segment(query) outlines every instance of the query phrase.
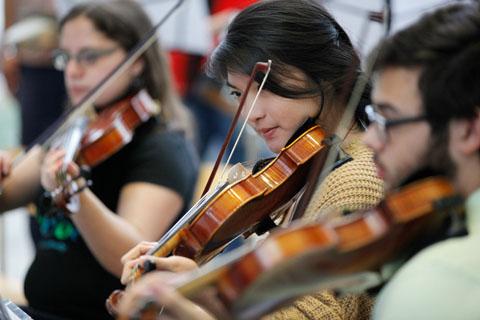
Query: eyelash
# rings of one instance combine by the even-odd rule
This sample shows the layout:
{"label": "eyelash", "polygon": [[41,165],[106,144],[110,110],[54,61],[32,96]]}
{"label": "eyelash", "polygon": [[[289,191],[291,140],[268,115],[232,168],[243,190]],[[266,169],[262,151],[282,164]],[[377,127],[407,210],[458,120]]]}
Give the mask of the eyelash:
{"label": "eyelash", "polygon": [[232,97],[233,95],[236,99],[237,98],[241,97],[241,93],[237,91],[232,91],[229,93]]}

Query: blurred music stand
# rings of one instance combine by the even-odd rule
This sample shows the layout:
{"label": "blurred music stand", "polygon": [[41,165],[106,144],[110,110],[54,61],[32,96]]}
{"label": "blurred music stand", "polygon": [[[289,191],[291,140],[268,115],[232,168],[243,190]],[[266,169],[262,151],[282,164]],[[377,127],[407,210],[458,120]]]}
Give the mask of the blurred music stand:
{"label": "blurred music stand", "polygon": [[16,305],[11,301],[7,298],[8,299],[3,299],[0,294],[0,320],[33,320],[32,318]]}

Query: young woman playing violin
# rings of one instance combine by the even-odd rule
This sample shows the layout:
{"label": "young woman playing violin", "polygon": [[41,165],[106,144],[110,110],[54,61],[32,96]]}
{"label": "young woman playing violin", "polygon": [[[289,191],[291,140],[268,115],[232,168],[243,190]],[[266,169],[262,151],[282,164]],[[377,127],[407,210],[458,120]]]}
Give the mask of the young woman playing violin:
{"label": "young woman playing violin", "polygon": [[[10,169],[7,160],[2,160],[3,175],[8,175],[3,182],[3,193],[0,200],[2,211],[35,201],[38,207],[37,215],[42,235],[36,255],[25,279],[25,293],[29,303],[28,313],[35,319],[53,318],[80,319],[105,319],[109,317],[104,307],[104,300],[113,289],[121,287],[119,280],[122,268],[119,258],[142,239],[158,240],[190,202],[197,174],[195,157],[185,135],[189,126],[184,108],[173,91],[165,57],[156,44],[146,50],[95,102],[95,109],[98,115],[144,89],[157,101],[162,111],[136,128],[132,141],[91,170],[91,186],[78,193],[79,211],[68,215],[50,203],[39,203],[44,191],[51,192],[58,187],[57,173],[64,162],[65,150],[52,148],[45,156],[33,148],[23,161]],[[118,65],[126,55],[152,27],[148,17],[134,1],[83,4],[75,7],[61,20],[60,47],[54,57],[55,65],[63,71],[71,105],[75,105]],[[79,174],[79,164],[70,161],[67,167],[68,174],[73,178]]]}
{"label": "young woman playing violin", "polygon": [[[210,73],[225,81],[234,96],[241,97],[245,92],[249,76],[256,62],[272,60],[271,72],[253,110],[247,120],[249,124],[265,141],[272,151],[278,153],[306,119],[312,119],[315,124],[320,124],[326,133],[334,133],[346,108],[346,100],[356,79],[362,76],[359,59],[346,33],[323,7],[311,1],[274,0],[257,3],[240,12],[229,27],[225,39],[216,49],[211,57],[208,65]],[[331,172],[316,191],[303,218],[307,220],[317,220],[329,219],[332,212],[361,209],[375,205],[383,196],[382,181],[377,177],[371,153],[359,140],[363,129],[362,122],[365,118],[363,111],[369,100],[369,90],[366,89],[357,107],[354,118],[343,128],[348,134],[342,137],[341,147],[354,159]],[[274,319],[337,319],[368,318],[373,299],[366,296],[353,296],[337,299],[330,292],[319,292],[295,301],[293,305],[283,309],[272,315]],[[156,258],[143,256],[154,244],[143,241],[122,258],[125,264],[122,280],[125,284],[134,265],[151,258],[159,269],[170,271],[179,271],[191,268],[194,263],[182,257]],[[161,282],[149,281],[147,275],[143,279],[139,279],[125,295],[123,309],[128,315],[140,301],[161,286]],[[159,290],[158,302],[172,302],[174,314],[182,314],[181,308],[189,305],[167,299],[164,288]],[[259,76],[248,94],[244,116],[256,93],[263,76]]]}

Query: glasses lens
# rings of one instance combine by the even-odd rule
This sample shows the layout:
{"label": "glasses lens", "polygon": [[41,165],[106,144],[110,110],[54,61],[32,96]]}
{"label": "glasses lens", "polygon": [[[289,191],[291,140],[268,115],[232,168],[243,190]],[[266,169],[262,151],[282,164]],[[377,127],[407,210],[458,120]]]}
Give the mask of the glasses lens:
{"label": "glasses lens", "polygon": [[56,50],[52,52],[52,61],[53,65],[56,70],[63,71],[65,68],[70,58],[68,54],[65,52],[61,50]]}
{"label": "glasses lens", "polygon": [[86,51],[82,51],[77,55],[77,59],[78,63],[84,66],[89,66],[95,64],[99,58],[101,56],[105,54],[104,51],[103,51],[84,50]]}
{"label": "glasses lens", "polygon": [[370,127],[374,127],[378,137],[381,141],[383,143],[387,142],[388,138],[387,130],[386,129],[385,122],[386,122],[384,117],[376,112],[374,106],[370,105],[365,106],[365,111],[370,122]]}
{"label": "glasses lens", "polygon": [[386,143],[388,140],[388,134],[385,126],[378,122],[373,122],[372,124],[375,128],[375,130],[379,139],[382,143]]}

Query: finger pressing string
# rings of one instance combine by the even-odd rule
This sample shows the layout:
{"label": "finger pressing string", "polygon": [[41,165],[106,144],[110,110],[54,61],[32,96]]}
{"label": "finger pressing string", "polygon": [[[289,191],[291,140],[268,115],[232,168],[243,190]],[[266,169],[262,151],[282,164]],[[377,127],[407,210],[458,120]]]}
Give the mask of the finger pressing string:
{"label": "finger pressing string", "polygon": [[148,259],[144,262],[143,267],[143,273],[146,273],[152,271],[156,269],[156,265],[155,261],[151,260],[152,259]]}

